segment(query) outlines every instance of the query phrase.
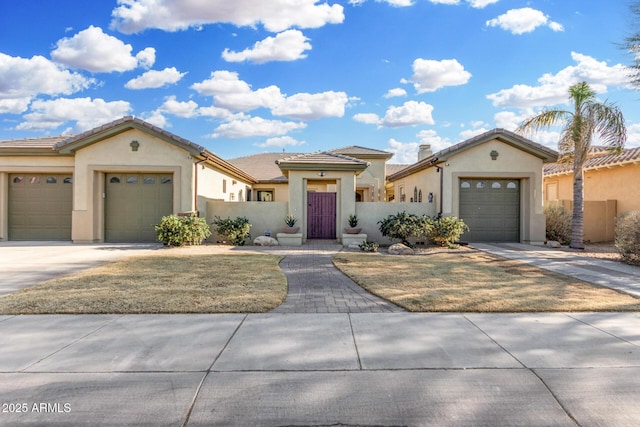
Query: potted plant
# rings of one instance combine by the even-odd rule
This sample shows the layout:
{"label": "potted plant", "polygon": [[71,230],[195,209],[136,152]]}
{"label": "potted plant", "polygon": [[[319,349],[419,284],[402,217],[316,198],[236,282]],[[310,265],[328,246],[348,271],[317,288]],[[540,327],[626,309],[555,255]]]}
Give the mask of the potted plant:
{"label": "potted plant", "polygon": [[359,219],[358,219],[357,215],[353,214],[352,214],[348,216],[348,221],[349,227],[344,227],[344,232],[348,234],[359,234],[361,230],[361,228],[357,227]]}
{"label": "potted plant", "polygon": [[293,234],[297,233],[299,231],[299,227],[294,226],[297,222],[297,218],[291,214],[289,214],[285,217],[284,221],[286,225],[286,226],[283,230],[284,233]]}

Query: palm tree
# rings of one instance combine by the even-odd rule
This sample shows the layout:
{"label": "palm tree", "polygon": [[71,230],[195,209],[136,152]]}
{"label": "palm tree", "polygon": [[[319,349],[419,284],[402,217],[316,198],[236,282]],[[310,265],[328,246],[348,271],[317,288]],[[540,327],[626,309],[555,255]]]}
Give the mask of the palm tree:
{"label": "palm tree", "polygon": [[555,109],[546,109],[537,115],[526,120],[518,128],[519,132],[535,131],[552,126],[563,124],[558,147],[560,152],[560,157],[559,161],[573,164],[573,200],[571,248],[584,249],[583,236],[584,228],[583,207],[584,203],[583,182],[583,167],[591,146],[592,139],[596,133],[599,138],[599,142],[614,152],[620,152],[624,146],[627,138],[623,115],[619,108],[611,104],[598,102],[592,88],[585,82],[581,82],[569,87],[570,100],[573,104],[574,111],[570,111]]}

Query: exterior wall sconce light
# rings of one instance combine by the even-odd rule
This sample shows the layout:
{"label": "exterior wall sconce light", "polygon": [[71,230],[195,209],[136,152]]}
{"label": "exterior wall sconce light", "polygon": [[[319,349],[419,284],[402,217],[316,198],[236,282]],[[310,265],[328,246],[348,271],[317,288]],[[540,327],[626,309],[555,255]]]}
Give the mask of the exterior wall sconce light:
{"label": "exterior wall sconce light", "polygon": [[432,192],[431,191],[428,195],[428,203],[433,203],[433,200],[434,196]]}
{"label": "exterior wall sconce light", "polygon": [[318,173],[318,176],[323,177],[327,174],[323,171],[322,171]]}
{"label": "exterior wall sconce light", "polygon": [[138,151],[138,149],[140,145],[138,141],[136,140],[132,140],[130,144],[132,151]]}
{"label": "exterior wall sconce light", "polygon": [[496,150],[492,150],[490,153],[491,159],[493,160],[497,160],[497,158],[499,154]]}

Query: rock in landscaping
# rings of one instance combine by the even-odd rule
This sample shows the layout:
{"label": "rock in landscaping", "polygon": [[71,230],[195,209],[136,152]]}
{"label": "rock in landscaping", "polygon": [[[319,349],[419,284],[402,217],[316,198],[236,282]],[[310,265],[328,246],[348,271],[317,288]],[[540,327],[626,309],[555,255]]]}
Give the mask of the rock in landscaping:
{"label": "rock in landscaping", "polygon": [[358,242],[351,242],[347,247],[347,248],[352,249],[360,249],[360,246],[359,248],[360,243]]}
{"label": "rock in landscaping", "polygon": [[277,240],[273,238],[266,236],[259,236],[253,241],[254,245],[261,246],[278,246],[279,244]]}
{"label": "rock in landscaping", "polygon": [[403,244],[399,243],[390,246],[388,250],[388,253],[392,255],[411,255],[415,254],[414,250]]}
{"label": "rock in landscaping", "polygon": [[561,244],[557,241],[547,241],[546,246],[550,248],[560,248],[561,246]]}

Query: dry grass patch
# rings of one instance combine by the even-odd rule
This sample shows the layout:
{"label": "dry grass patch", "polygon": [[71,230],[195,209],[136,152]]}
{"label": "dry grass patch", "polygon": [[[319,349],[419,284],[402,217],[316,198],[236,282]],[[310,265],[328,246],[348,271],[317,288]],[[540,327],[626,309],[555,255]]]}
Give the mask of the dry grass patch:
{"label": "dry grass patch", "polygon": [[73,314],[96,313],[191,313],[266,312],[280,305],[286,297],[287,289],[286,278],[277,265],[283,257],[263,254],[204,254],[174,253],[169,252],[147,256],[136,256],[48,281],[37,286],[19,291],[0,298],[0,314],[40,314],[59,313]]}
{"label": "dry grass patch", "polygon": [[503,259],[481,252],[467,250],[448,252],[435,252],[424,255],[408,256],[383,256],[379,254],[339,253],[333,259],[335,265],[363,288],[410,311],[421,312],[547,312],[570,311],[640,311],[640,299],[611,289],[597,286],[515,261]]}

